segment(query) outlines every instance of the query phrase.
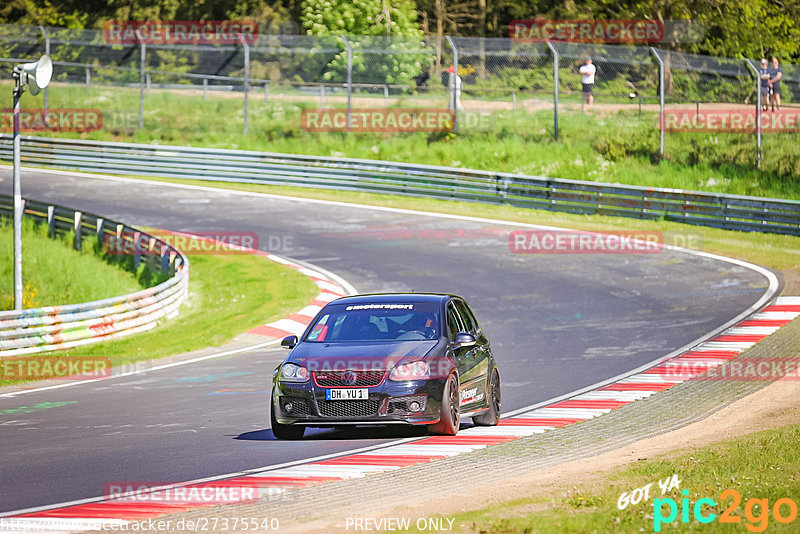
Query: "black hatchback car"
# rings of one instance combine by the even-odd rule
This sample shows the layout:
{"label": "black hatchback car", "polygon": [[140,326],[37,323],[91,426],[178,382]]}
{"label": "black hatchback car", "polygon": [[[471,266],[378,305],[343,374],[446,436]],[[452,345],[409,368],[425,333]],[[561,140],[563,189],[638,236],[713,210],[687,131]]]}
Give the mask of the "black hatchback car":
{"label": "black hatchback car", "polygon": [[373,294],[346,297],[330,302],[314,318],[301,337],[289,336],[281,344],[293,350],[274,372],[271,400],[271,421],[273,433],[277,439],[300,439],[306,426],[327,427],[346,425],[404,424],[425,425],[434,434],[455,435],[458,431],[461,417],[470,417],[476,425],[497,425],[501,407],[500,376],[487,339],[465,300],[455,295],[435,294]]}

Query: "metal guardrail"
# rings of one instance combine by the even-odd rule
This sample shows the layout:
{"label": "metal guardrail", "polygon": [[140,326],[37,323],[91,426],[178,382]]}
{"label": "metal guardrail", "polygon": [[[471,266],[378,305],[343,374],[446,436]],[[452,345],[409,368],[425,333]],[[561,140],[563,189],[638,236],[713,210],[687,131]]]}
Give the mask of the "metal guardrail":
{"label": "metal guardrail", "polygon": [[[120,175],[163,177],[335,189],[494,203],[580,214],[597,214],[645,219],[663,219],[691,224],[738,230],[800,235],[800,201],[609,184],[417,164],[207,148],[150,145],[24,136],[22,140],[22,161],[27,164]],[[10,161],[12,156],[11,137],[3,134],[0,138],[0,159]]]}
{"label": "metal guardrail", "polygon": [[[113,253],[131,253],[136,269],[142,264],[152,272],[167,272],[169,279],[156,286],[126,295],[78,304],[0,312],[0,357],[29,354],[75,347],[153,329],[159,320],[175,316],[188,291],[189,261],[181,252],[156,237],[123,224],[108,220],[96,215],[31,200],[24,200],[24,215],[48,226],[50,236],[74,232],[74,247],[80,251],[86,238],[95,237],[98,246]],[[0,198],[0,218],[13,217],[13,198],[2,194]]]}

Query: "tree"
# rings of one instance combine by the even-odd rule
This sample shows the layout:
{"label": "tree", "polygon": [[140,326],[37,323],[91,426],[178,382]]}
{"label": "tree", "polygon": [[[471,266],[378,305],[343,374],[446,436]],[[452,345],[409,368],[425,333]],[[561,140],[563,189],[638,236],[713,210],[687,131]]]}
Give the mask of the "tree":
{"label": "tree", "polygon": [[[419,26],[414,1],[408,0],[303,0],[301,20],[307,35],[330,36],[347,35],[349,44],[353,49],[352,67],[353,81],[357,83],[381,83],[403,85],[411,85],[415,76],[419,75],[429,61],[423,42],[423,33]],[[324,79],[344,81],[347,65],[347,52],[342,50],[328,65]],[[380,54],[363,53],[371,46],[382,49]],[[391,37],[391,39],[380,39],[380,37]]]}

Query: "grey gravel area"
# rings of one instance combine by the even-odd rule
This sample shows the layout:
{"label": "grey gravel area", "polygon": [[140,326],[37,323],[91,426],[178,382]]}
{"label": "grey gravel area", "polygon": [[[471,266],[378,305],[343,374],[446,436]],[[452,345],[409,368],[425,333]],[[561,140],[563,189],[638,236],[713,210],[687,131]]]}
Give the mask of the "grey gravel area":
{"label": "grey gravel area", "polygon": [[[769,385],[769,381],[723,381],[691,380],[589,421],[450,458],[379,474],[292,491],[253,504],[203,509],[163,518],[175,521],[203,518],[242,517],[278,518],[282,530],[291,526],[302,529],[302,523],[330,519],[332,528],[337,519],[349,515],[377,514],[392,507],[413,504],[529,474],[534,471],[578,459],[590,457],[625,446],[642,439],[657,436],[700,420],[730,404]],[[800,355],[800,320],[796,320],[742,354],[751,358],[799,359]]]}

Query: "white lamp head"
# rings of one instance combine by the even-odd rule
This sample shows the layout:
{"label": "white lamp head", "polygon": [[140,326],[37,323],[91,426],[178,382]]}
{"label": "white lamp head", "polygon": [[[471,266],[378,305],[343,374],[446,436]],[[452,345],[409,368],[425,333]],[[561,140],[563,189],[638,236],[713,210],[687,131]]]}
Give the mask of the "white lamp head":
{"label": "white lamp head", "polygon": [[21,64],[16,67],[20,74],[20,83],[23,87],[27,86],[32,95],[38,94],[41,90],[49,85],[53,71],[53,65],[49,55],[44,55],[36,62]]}

